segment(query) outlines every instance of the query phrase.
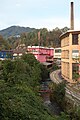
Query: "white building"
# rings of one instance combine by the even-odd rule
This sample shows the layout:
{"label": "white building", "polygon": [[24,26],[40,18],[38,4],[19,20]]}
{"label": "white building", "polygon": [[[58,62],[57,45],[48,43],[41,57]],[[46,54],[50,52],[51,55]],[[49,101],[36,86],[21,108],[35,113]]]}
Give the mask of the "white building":
{"label": "white building", "polygon": [[60,47],[58,48],[54,48],[54,59],[61,59],[61,48]]}

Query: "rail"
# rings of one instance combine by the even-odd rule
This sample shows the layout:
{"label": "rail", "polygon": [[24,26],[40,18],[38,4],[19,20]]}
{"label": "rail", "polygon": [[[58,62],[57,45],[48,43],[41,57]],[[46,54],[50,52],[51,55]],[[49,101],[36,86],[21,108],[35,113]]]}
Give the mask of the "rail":
{"label": "rail", "polygon": [[[80,105],[80,88],[79,90],[77,86],[75,87],[69,84],[66,84],[65,91],[66,89],[66,93],[65,96],[69,98],[67,99],[69,99],[73,101],[77,103],[74,103]],[[62,77],[59,76],[59,74],[60,70],[55,70],[57,71],[53,71],[50,75],[51,80],[55,83],[58,84],[62,82],[63,81],[65,80],[60,78]]]}

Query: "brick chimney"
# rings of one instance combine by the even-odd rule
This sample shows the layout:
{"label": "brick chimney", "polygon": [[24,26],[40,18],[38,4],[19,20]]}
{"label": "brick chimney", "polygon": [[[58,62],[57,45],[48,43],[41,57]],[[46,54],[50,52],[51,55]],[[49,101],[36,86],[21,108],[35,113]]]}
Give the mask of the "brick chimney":
{"label": "brick chimney", "polygon": [[70,25],[71,23],[70,28],[72,30],[74,30],[74,4],[75,3],[71,2],[71,18],[70,23],[71,21]]}

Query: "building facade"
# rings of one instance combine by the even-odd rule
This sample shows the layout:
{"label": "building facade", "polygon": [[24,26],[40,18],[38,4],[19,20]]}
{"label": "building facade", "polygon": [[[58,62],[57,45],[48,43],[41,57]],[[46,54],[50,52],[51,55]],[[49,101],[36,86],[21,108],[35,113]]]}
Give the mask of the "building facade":
{"label": "building facade", "polygon": [[59,48],[54,48],[54,63],[55,63],[59,66],[57,67],[61,67],[61,47],[57,47]]}
{"label": "building facade", "polygon": [[28,46],[27,48],[27,52],[34,54],[34,55],[38,61],[42,63],[47,61],[50,62],[52,61],[53,62],[54,48],[51,48],[39,46]]}
{"label": "building facade", "polygon": [[54,48],[54,59],[61,59],[61,47],[57,48]]}
{"label": "building facade", "polygon": [[80,80],[80,76],[79,78],[80,74],[80,31],[70,30],[60,36],[61,42],[61,51],[62,49],[61,56],[61,69],[62,77],[66,80],[71,83],[74,83],[76,79],[76,77],[79,82]]}
{"label": "building facade", "polygon": [[11,59],[13,59],[13,51],[11,50],[1,50],[0,53],[0,60]]}

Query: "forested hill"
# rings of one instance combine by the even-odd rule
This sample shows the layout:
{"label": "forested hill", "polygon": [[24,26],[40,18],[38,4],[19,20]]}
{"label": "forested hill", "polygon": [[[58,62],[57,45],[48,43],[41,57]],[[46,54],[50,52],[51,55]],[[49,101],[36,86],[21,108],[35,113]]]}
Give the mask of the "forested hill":
{"label": "forested hill", "polygon": [[[8,38],[8,37],[20,35],[22,33],[28,32],[32,32],[36,30],[36,28],[25,27],[15,26],[11,26],[5,29],[1,30],[0,31],[0,35],[4,36],[2,37],[4,38]],[[66,27],[65,27],[61,29],[60,29],[57,27],[53,30],[57,31],[58,30],[62,30],[60,31],[65,32],[70,28]]]}
{"label": "forested hill", "polygon": [[[10,48],[15,49],[17,46],[17,45],[21,44],[25,44],[26,46],[33,45],[37,45],[51,47],[59,47],[61,46],[61,42],[59,37],[60,35],[70,29],[66,27],[65,27],[61,29],[60,29],[57,27],[51,31],[48,31],[46,28],[38,29],[26,27],[13,26],[11,27],[10,27],[4,30],[0,31],[1,36],[0,38],[2,38],[3,38],[3,39],[1,39],[3,43],[3,40],[4,39],[4,41],[6,41],[10,46]],[[5,46],[3,47],[4,46],[0,46],[2,47],[0,49],[6,48],[7,49],[10,49],[7,47],[7,48],[5,47],[6,45],[2,44],[2,43],[0,44]],[[40,32],[40,34],[38,37],[38,33]],[[40,40],[39,38],[40,36]]]}
{"label": "forested hill", "polygon": [[7,38],[11,36],[16,36],[21,34],[22,33],[27,32],[31,32],[35,30],[35,28],[25,27],[16,26],[12,26],[5,29],[1,30],[0,31],[0,35],[1,35],[5,38]]}

